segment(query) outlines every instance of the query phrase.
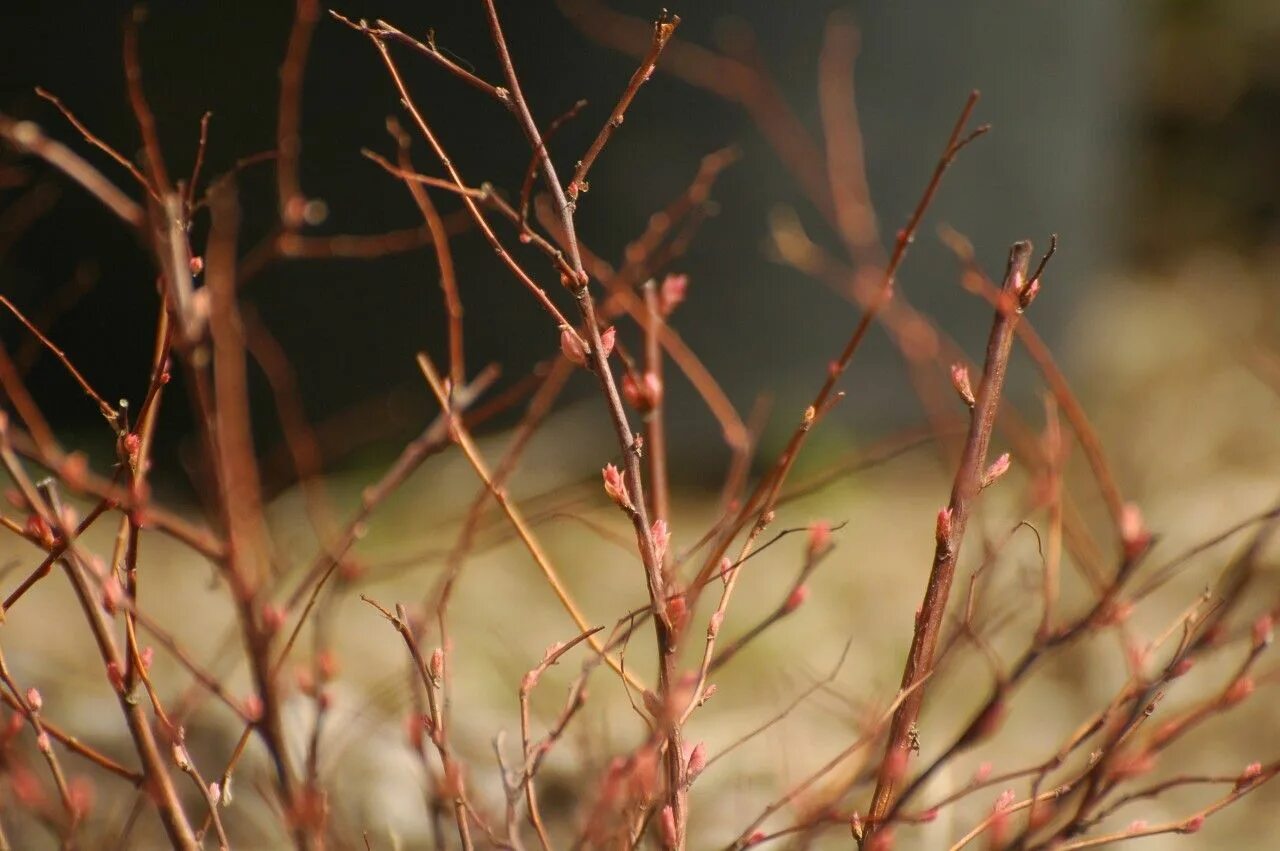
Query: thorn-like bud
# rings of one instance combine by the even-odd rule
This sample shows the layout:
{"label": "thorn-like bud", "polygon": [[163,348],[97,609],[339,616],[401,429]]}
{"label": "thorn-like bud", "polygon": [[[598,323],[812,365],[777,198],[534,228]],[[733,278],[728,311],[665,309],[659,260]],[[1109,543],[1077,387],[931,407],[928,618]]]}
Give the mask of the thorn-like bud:
{"label": "thorn-like bud", "polygon": [[604,358],[608,359],[611,355],[616,343],[616,328],[611,326],[600,333],[601,344],[601,351]]}
{"label": "thorn-like bud", "polygon": [[135,433],[127,433],[122,440],[122,446],[129,464],[136,468],[138,463],[141,446],[141,439],[139,435]]}
{"label": "thorn-like bud", "polygon": [[976,403],[970,380],[968,368],[962,364],[957,363],[952,365],[950,370],[953,386],[966,406],[972,409]]}
{"label": "thorn-like bud", "polygon": [[665,277],[659,291],[659,309],[663,316],[669,316],[677,306],[686,299],[688,284],[688,276],[683,274],[670,274]]}
{"label": "thorn-like bud", "polygon": [[611,463],[605,465],[602,471],[603,480],[605,492],[614,503],[627,512],[631,513],[634,509],[627,491],[625,481],[625,474]]}
{"label": "thorn-like bud", "polygon": [[663,519],[658,519],[653,522],[651,529],[651,535],[654,543],[655,557],[656,562],[660,565],[665,562],[670,541],[670,532],[667,522]]}
{"label": "thorn-like bud", "polygon": [[442,680],[444,668],[444,654],[442,648],[436,648],[431,655],[429,663],[429,675],[436,685],[440,684]]}
{"label": "thorn-like bud", "polygon": [[564,326],[561,331],[560,344],[560,350],[564,357],[574,364],[580,367],[587,367],[588,348],[579,335],[571,328]]}
{"label": "thorn-like bud", "polygon": [[638,382],[631,373],[624,375],[621,384],[621,391],[624,398],[634,409],[641,413],[646,413],[654,408],[661,400],[663,392],[662,380],[652,372],[645,372]]}
{"label": "thorn-like bud", "polygon": [[104,579],[102,605],[108,615],[114,616],[124,596],[124,592],[117,575],[113,573]]}
{"label": "thorn-like bud", "polygon": [[1231,684],[1224,693],[1222,699],[1224,706],[1234,706],[1246,700],[1255,690],[1255,683],[1252,677],[1245,675],[1240,677]]}
{"label": "thorn-like bud", "polygon": [[1181,826],[1178,832],[1185,834],[1190,834],[1198,832],[1203,826],[1205,822],[1205,816],[1200,813],[1187,819]]}
{"label": "thorn-like bud", "polygon": [[830,548],[832,539],[832,532],[830,524],[826,521],[818,521],[810,525],[808,535],[807,557],[812,560],[823,554]]}
{"label": "thorn-like bud", "polygon": [[985,488],[990,486],[995,483],[998,479],[1007,473],[1011,465],[1011,458],[1010,454],[1006,452],[999,456],[988,468],[983,475],[980,484],[980,488]]}
{"label": "thorn-like bud", "polygon": [[952,526],[953,512],[950,506],[945,506],[938,512],[936,524],[936,542],[940,545],[950,546],[950,540],[952,533]]}
{"label": "thorn-like bud", "polygon": [[125,688],[123,673],[119,663],[112,661],[107,664],[106,669],[108,679],[114,690],[123,694]]}
{"label": "thorn-like bud", "polygon": [[783,611],[788,614],[792,613],[800,607],[807,599],[809,595],[809,589],[807,585],[801,584],[792,590],[784,604]]}
{"label": "thorn-like bud", "polygon": [[1121,541],[1124,556],[1127,560],[1131,561],[1141,555],[1150,545],[1152,537],[1146,526],[1141,510],[1134,503],[1126,503],[1122,509],[1119,521]]}
{"label": "thorn-like bud", "polygon": [[1274,618],[1268,613],[1263,613],[1254,623],[1252,629],[1253,644],[1255,649],[1260,650],[1268,646],[1273,642],[1274,636]]}
{"label": "thorn-like bud", "polygon": [[662,809],[660,822],[663,842],[665,847],[670,848],[675,848],[678,843],[678,838],[675,817],[671,806],[667,805]]}
{"label": "thorn-like bud", "polygon": [[685,783],[690,785],[703,770],[706,766],[707,760],[706,748],[705,743],[700,741],[692,749],[689,753],[687,760]]}
{"label": "thorn-like bud", "polygon": [[1260,762],[1253,762],[1247,765],[1237,779],[1235,786],[1237,790],[1244,788],[1250,785],[1262,775],[1262,767]]}

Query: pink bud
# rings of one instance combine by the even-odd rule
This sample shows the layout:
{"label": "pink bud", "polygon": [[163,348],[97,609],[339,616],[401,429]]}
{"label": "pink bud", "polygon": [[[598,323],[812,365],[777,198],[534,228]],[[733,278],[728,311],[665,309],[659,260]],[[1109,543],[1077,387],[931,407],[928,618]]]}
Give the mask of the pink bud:
{"label": "pink bud", "polygon": [[707,762],[706,747],[704,742],[698,742],[689,753],[687,761],[686,774],[686,783],[692,783],[705,767]]}
{"label": "pink bud", "polygon": [[973,408],[976,403],[970,380],[968,368],[962,364],[956,363],[951,366],[951,377],[953,385],[961,399],[968,407]]}
{"label": "pink bud", "polygon": [[47,754],[51,752],[52,747],[50,738],[46,732],[42,730],[37,736],[36,743],[39,750],[43,753]]}
{"label": "pink bud", "polygon": [[431,655],[429,663],[429,673],[432,679],[438,683],[442,678],[444,665],[444,656],[442,648],[436,648]]}
{"label": "pink bud", "polygon": [[802,584],[794,588],[789,595],[783,606],[783,611],[788,614],[793,612],[801,606],[806,601],[809,594],[809,589],[807,585]]}
{"label": "pink bud", "polygon": [[1009,453],[1003,453],[991,464],[983,475],[980,486],[985,488],[993,484],[1009,470],[1011,463],[1011,457]]}
{"label": "pink bud", "polygon": [[287,614],[283,608],[274,604],[265,604],[262,609],[262,620],[265,631],[269,634],[276,634],[285,623],[287,619]]}
{"label": "pink bud", "polygon": [[1175,679],[1184,675],[1194,667],[1194,659],[1191,657],[1183,657],[1176,662],[1171,668],[1169,672],[1169,679]]}
{"label": "pink bud", "polygon": [[669,316],[677,306],[686,299],[688,284],[688,276],[683,274],[669,274],[665,278],[660,288],[659,295],[659,309],[663,316]]}
{"label": "pink bud", "polygon": [[744,842],[744,847],[750,847],[762,843],[766,838],[766,834],[761,830],[757,830],[750,835]]}
{"label": "pink bud", "polygon": [[723,622],[723,612],[717,611],[711,615],[708,623],[707,632],[708,638],[715,638],[718,634]]}
{"label": "pink bud", "polygon": [[154,647],[148,646],[142,649],[139,653],[139,659],[144,672],[150,670],[154,657]]}
{"label": "pink bud", "polygon": [[1147,530],[1141,510],[1134,503],[1126,503],[1123,507],[1119,521],[1121,540],[1124,555],[1127,560],[1133,560],[1142,554],[1148,547],[1151,541],[1151,533]]}
{"label": "pink bud", "polygon": [[28,689],[26,696],[29,705],[32,711],[38,712],[42,709],[43,703],[41,694],[37,688],[33,687]]}
{"label": "pink bud", "polygon": [[211,782],[208,786],[208,792],[210,800],[215,804],[220,803],[221,799],[222,791],[219,783],[215,782]]}
{"label": "pink bud", "polygon": [[1256,687],[1253,679],[1247,675],[1240,677],[1230,685],[1224,694],[1222,699],[1225,706],[1232,706],[1241,703],[1251,695]]}
{"label": "pink bud", "polygon": [[1249,785],[1262,774],[1262,765],[1258,762],[1253,762],[1248,765],[1237,779],[1235,787],[1238,790]]}
{"label": "pink bud", "polygon": [[605,492],[615,504],[629,512],[633,510],[632,504],[625,485],[625,473],[621,472],[612,464],[607,464],[602,471]]}
{"label": "pink bud", "polygon": [[1146,820],[1138,819],[1130,823],[1127,829],[1127,833],[1139,833],[1147,829],[1149,824]]}
{"label": "pink bud", "polygon": [[616,338],[616,328],[612,326],[603,331],[600,336],[601,342],[601,350],[602,354],[605,359],[609,358],[615,346]]}
{"label": "pink bud", "polygon": [[1272,616],[1268,613],[1262,615],[1254,622],[1252,630],[1254,648],[1261,649],[1270,645],[1273,640],[1273,632],[1274,622]]}
{"label": "pink bud", "polygon": [[1016,801],[1016,792],[1012,789],[1006,789],[1000,793],[993,805],[993,811],[1000,812],[1007,810]]}
{"label": "pink bud", "polygon": [[572,363],[581,367],[587,367],[587,348],[577,333],[572,328],[564,327],[561,334],[560,347],[562,355]]}
{"label": "pink bud", "polygon": [[727,557],[721,559],[719,570],[719,575],[723,582],[727,584],[733,571],[733,563],[731,559]]}
{"label": "pink bud", "polygon": [[253,694],[244,699],[243,705],[244,715],[251,721],[255,722],[261,719],[264,708],[261,698],[257,695]]}
{"label": "pink bud", "polygon": [[125,689],[125,685],[122,671],[120,665],[113,661],[108,663],[106,668],[108,679],[113,688],[118,692],[123,692]]}
{"label": "pink bud", "polygon": [[976,785],[985,782],[991,775],[993,771],[993,766],[991,762],[985,761],[977,765],[971,782]]}
{"label": "pink bud", "polygon": [[717,692],[718,686],[713,683],[707,685],[703,690],[699,703],[704,703],[712,697]]}
{"label": "pink bud", "polygon": [[658,519],[652,524],[651,533],[653,540],[655,552],[655,558],[658,564],[665,562],[670,540],[670,534],[667,522],[663,519]]}
{"label": "pink bud", "polygon": [[646,413],[654,408],[662,398],[663,389],[661,379],[652,372],[645,372],[638,383],[631,373],[624,375],[621,386],[621,390],[624,398],[633,408],[642,413]]}
{"label": "pink bud", "polygon": [[822,554],[831,546],[832,532],[830,524],[825,521],[818,521],[809,526],[808,541],[808,558],[813,559]]}
{"label": "pink bud", "polygon": [[1205,822],[1205,815],[1198,814],[1187,819],[1179,829],[1179,833],[1189,834],[1198,832],[1203,826]]}
{"label": "pink bud", "polygon": [[667,848],[675,848],[677,844],[677,831],[674,814],[671,805],[666,805],[661,812],[661,829],[664,843]]}
{"label": "pink bud", "polygon": [[951,508],[948,506],[940,509],[937,516],[936,529],[936,539],[939,544],[944,544],[949,545],[952,532],[952,525],[953,513]]}
{"label": "pink bud", "polygon": [[681,632],[687,623],[689,615],[688,604],[683,594],[668,599],[665,604],[666,617],[672,628],[677,634]]}
{"label": "pink bud", "polygon": [[103,599],[102,604],[104,609],[108,615],[115,615],[123,597],[123,590],[117,575],[113,573],[104,580],[103,587]]}
{"label": "pink bud", "polygon": [[123,447],[130,463],[136,463],[141,446],[141,440],[138,434],[134,433],[129,433],[123,439]]}

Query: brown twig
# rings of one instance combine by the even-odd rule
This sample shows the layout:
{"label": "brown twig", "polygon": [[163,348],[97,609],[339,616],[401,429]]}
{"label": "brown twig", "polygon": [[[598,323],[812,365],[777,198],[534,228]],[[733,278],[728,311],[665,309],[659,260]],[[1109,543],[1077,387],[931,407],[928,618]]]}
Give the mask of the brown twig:
{"label": "brown twig", "polygon": [[[983,482],[988,447],[996,419],[1014,333],[1028,285],[1027,273],[1032,245],[1023,241],[1013,246],[988,344],[981,383],[976,393],[969,432],[948,505],[939,516],[935,556],[901,683],[904,690],[922,681],[932,666],[967,521]],[[918,719],[924,696],[923,689],[914,690],[895,712],[862,840],[867,842],[881,825],[891,806],[910,751],[910,733]]]}
{"label": "brown twig", "polygon": [[633,74],[608,119],[576,167],[566,193],[570,202],[576,204],[580,194],[588,191],[587,175],[597,158],[616,130],[622,125],[626,112],[643,84],[650,78],[664,49],[674,34],[680,22],[679,16],[670,14],[665,11],[653,22],[653,33],[650,48]]}

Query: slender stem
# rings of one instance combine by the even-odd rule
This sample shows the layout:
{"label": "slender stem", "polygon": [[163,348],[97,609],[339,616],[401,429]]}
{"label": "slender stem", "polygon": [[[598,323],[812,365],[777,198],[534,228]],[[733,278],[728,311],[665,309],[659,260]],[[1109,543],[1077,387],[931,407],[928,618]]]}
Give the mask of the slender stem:
{"label": "slender stem", "polygon": [[[1031,243],[1019,242],[1011,250],[1000,303],[997,308],[988,342],[982,380],[977,392],[968,434],[946,512],[948,520],[939,522],[933,565],[920,609],[900,688],[912,688],[931,672],[967,521],[982,485],[988,449],[998,410],[1016,325],[1020,315],[1020,298],[1027,283],[1027,269],[1031,253]],[[866,825],[863,842],[873,836],[893,804],[895,791],[904,773],[911,748],[912,735],[923,703],[924,689],[916,688],[900,705],[893,718]]]}

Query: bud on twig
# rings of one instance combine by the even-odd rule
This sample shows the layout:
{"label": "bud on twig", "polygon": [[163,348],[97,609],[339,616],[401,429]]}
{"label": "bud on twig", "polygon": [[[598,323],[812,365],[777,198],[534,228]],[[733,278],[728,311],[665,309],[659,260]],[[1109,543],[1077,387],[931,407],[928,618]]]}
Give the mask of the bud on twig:
{"label": "bud on twig", "polygon": [[616,328],[611,326],[600,333],[601,344],[601,351],[604,358],[608,359],[611,355],[614,349],[616,340]]}
{"label": "bud on twig", "polygon": [[939,510],[937,517],[935,534],[937,544],[944,546],[949,548],[952,531],[952,523],[953,513],[950,506],[946,506]]}
{"label": "bud on twig", "polygon": [[685,300],[688,286],[688,276],[683,274],[669,274],[665,278],[660,288],[659,297],[659,309],[663,316],[669,316],[677,306]]}
{"label": "bud on twig", "polygon": [[807,585],[801,584],[792,590],[784,604],[783,609],[784,613],[789,614],[795,611],[806,601],[809,594],[809,589]]}
{"label": "bud on twig", "polygon": [[1003,453],[990,465],[983,475],[980,484],[980,488],[984,489],[993,484],[1008,471],[1011,465],[1011,457],[1009,453]]}
{"label": "bud on twig", "polygon": [[444,664],[444,656],[442,648],[436,648],[432,653],[429,663],[429,674],[434,684],[438,686],[442,680]]}
{"label": "bud on twig", "polygon": [[813,560],[827,551],[831,545],[832,533],[830,524],[825,521],[818,521],[809,526],[807,556],[809,560]]}
{"label": "bud on twig", "polygon": [[571,328],[564,326],[561,331],[560,344],[561,354],[572,363],[580,367],[587,367],[588,348],[579,335]]}
{"label": "bud on twig", "polygon": [[1122,549],[1126,560],[1131,561],[1139,556],[1149,547],[1152,537],[1146,526],[1141,510],[1134,503],[1126,503],[1123,507],[1119,520]]}
{"label": "bud on twig", "polygon": [[615,504],[629,513],[634,511],[625,483],[625,472],[621,472],[612,464],[607,464],[602,471],[605,492]]}
{"label": "bud on twig", "polygon": [[951,366],[951,377],[954,388],[966,406],[972,409],[976,403],[970,380],[968,368],[960,363],[956,363]]}
{"label": "bud on twig", "polygon": [[667,522],[663,519],[659,519],[654,521],[651,528],[651,534],[654,542],[655,560],[659,565],[665,561],[670,541],[670,532]]}
{"label": "bud on twig", "polygon": [[637,411],[645,413],[651,410],[661,401],[663,390],[661,379],[652,372],[645,372],[638,382],[631,373],[624,375],[621,384],[621,389],[624,399]]}

